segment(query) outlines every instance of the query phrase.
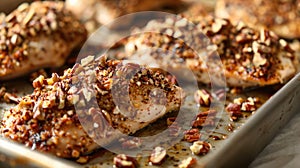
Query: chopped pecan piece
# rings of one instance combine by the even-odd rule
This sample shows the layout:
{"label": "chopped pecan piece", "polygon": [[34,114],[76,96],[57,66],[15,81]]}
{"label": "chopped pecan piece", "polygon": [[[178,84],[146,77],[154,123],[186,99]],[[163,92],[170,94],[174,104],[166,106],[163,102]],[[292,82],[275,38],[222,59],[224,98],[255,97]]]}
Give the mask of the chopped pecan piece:
{"label": "chopped pecan piece", "polygon": [[257,110],[258,106],[260,103],[260,102],[259,98],[255,97],[254,98],[250,97],[249,96],[246,100],[240,97],[239,98],[235,98],[233,102],[234,102],[234,103],[227,106],[227,110],[230,111],[237,111],[252,112],[256,110]]}
{"label": "chopped pecan piece", "polygon": [[117,168],[136,168],[138,164],[135,158],[127,156],[124,154],[120,154],[116,156],[115,156],[113,160],[114,166]]}
{"label": "chopped pecan piece", "polygon": [[194,95],[194,98],[196,102],[202,106],[209,107],[213,99],[212,98],[211,94],[207,91],[204,89],[200,89],[202,90],[197,90]]}
{"label": "chopped pecan piece", "polygon": [[187,159],[182,160],[182,161],[178,167],[181,168],[191,168],[196,164],[197,160],[196,159],[192,157],[188,157]]}
{"label": "chopped pecan piece", "polygon": [[257,103],[259,103],[259,99],[257,98],[248,97],[247,100],[242,103],[241,110],[244,111],[248,112],[252,112],[256,110],[257,110]]}
{"label": "chopped pecan piece", "polygon": [[195,141],[191,147],[190,145],[190,148],[193,153],[193,154],[200,155],[205,155],[210,151],[211,147],[212,146],[208,143],[203,141]]}
{"label": "chopped pecan piece", "polygon": [[158,147],[160,146],[156,147],[155,148],[152,152],[149,161],[150,159],[151,164],[156,165],[161,165],[165,159],[167,155],[167,153],[166,149],[165,149],[162,147]]}
{"label": "chopped pecan piece", "polygon": [[195,128],[185,131],[184,140],[188,141],[186,142],[191,142],[198,141],[200,139],[201,135],[198,129]]}
{"label": "chopped pecan piece", "polygon": [[240,118],[244,116],[243,115],[241,112],[241,105],[235,103],[231,103],[227,105],[226,109],[231,115],[231,120],[236,121]]}
{"label": "chopped pecan piece", "polygon": [[197,115],[197,117],[193,123],[192,127],[196,128],[197,127],[209,126],[213,126],[215,125],[216,113],[218,113],[214,110],[207,110],[209,111],[202,112]]}
{"label": "chopped pecan piece", "polygon": [[244,111],[251,112],[256,110],[256,108],[254,102],[244,102],[243,104],[242,102],[241,110]]}

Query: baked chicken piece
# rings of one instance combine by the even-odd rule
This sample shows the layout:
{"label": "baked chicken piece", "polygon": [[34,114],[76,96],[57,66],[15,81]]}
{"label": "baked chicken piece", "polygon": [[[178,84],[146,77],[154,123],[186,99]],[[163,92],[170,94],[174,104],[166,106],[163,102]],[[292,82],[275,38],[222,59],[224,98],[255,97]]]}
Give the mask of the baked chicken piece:
{"label": "baked chicken piece", "polygon": [[65,9],[63,2],[58,2],[45,1],[41,2],[34,2],[30,4],[24,3],[11,13],[4,17],[0,17],[0,80],[14,78],[43,67],[57,67],[61,66],[74,48],[82,44],[87,37],[87,33],[84,27],[76,18],[73,14]]}
{"label": "baked chicken piece", "polygon": [[[248,27],[241,22],[234,26],[229,20],[209,17],[205,19],[195,17],[190,19],[191,23],[186,18],[178,17],[170,17],[163,20],[152,20],[143,29],[137,29],[132,32],[133,35],[123,41],[125,48],[125,57],[118,57],[121,59],[132,59],[152,65],[154,61],[160,67],[170,68],[179,71],[187,66],[195,75],[198,81],[204,83],[210,83],[212,79],[222,84],[222,81],[218,81],[222,76],[222,71],[224,72],[227,85],[234,87],[243,87],[262,86],[283,83],[295,75],[298,62],[294,55],[294,51],[289,46],[285,40],[281,39],[271,31],[264,29],[258,31]],[[182,74],[183,78],[194,79],[190,76],[186,76],[186,74]],[[164,56],[160,53],[170,53]]]}
{"label": "baked chicken piece", "polygon": [[243,21],[248,25],[254,28],[260,28],[265,27],[273,31],[281,37],[286,38],[300,38],[300,26],[299,28],[300,20],[300,0],[256,0],[252,1],[238,0],[218,0],[216,6],[215,14],[219,17],[227,18],[234,22]]}
{"label": "baked chicken piece", "polygon": [[2,122],[1,129],[2,136],[24,144],[33,149],[53,154],[60,157],[67,158],[76,158],[85,155],[102,146],[102,147],[110,143],[124,135],[132,134],[153,122],[165,114],[172,111],[179,110],[182,100],[182,89],[169,82],[162,71],[156,69],[143,67],[133,63],[123,64],[122,62],[114,60],[106,60],[105,55],[96,59],[90,56],[83,59],[80,64],[76,64],[73,68],[65,70],[64,74],[61,77],[54,73],[51,78],[45,79],[43,76],[37,77],[33,83],[34,91],[31,95],[26,96],[21,99],[19,104],[5,112]]}
{"label": "baked chicken piece", "polygon": [[116,18],[126,14],[142,11],[153,10],[161,9],[163,7],[175,7],[181,5],[181,0],[154,0],[156,1],[150,0],[66,0],[66,7],[74,13],[79,18],[84,21],[92,19],[98,20],[97,21],[102,24],[108,24]]}

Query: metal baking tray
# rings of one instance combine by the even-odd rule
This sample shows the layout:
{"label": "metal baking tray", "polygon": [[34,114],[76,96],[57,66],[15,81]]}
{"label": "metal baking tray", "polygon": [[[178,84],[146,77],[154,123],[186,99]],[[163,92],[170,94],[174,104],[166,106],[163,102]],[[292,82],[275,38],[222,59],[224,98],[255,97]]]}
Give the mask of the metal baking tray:
{"label": "metal baking tray", "polygon": [[300,98],[300,74],[297,74],[293,79],[284,86],[261,107],[257,110],[256,114],[249,118],[247,122],[237,131],[230,136],[228,140],[225,140],[223,145],[218,149],[218,152],[213,153],[202,160],[201,166],[206,167],[244,167],[251,163],[251,162],[274,137],[279,130],[283,128],[286,124],[300,108],[300,104],[298,102]]}
{"label": "metal baking tray", "polygon": [[[188,147],[192,144],[183,141],[168,149],[168,159],[160,166],[150,166],[146,157],[139,159],[140,167],[175,167],[184,159],[191,156],[197,159],[197,165],[194,167],[246,167],[273,138],[276,134],[292,117],[300,107],[297,101],[300,97],[300,74],[299,74],[277,91],[282,86],[274,86],[251,90],[247,90],[238,94],[227,94],[227,103],[231,102],[236,97],[242,97],[257,96],[266,102],[252,115],[248,114],[243,118],[237,122],[230,121],[229,113],[224,112],[218,126],[208,139],[212,146],[211,152],[204,156],[193,156]],[[92,154],[93,159],[86,164],[81,165],[69,160],[58,158],[57,157],[36,151],[33,151],[21,144],[16,143],[0,137],[0,167],[113,167],[112,161],[115,154],[105,150],[99,150]],[[9,91],[17,91],[16,93],[21,96],[32,92],[33,89],[27,77],[1,83],[1,86],[6,86]],[[163,118],[135,134],[142,136],[159,129],[165,122],[166,118]],[[0,103],[0,120],[4,111],[15,104]],[[213,140],[215,135],[219,137],[226,136],[221,140]],[[230,131],[228,123],[231,127],[235,127],[235,131]],[[189,92],[186,94],[193,94],[193,92]],[[204,88],[206,86],[199,86]]]}

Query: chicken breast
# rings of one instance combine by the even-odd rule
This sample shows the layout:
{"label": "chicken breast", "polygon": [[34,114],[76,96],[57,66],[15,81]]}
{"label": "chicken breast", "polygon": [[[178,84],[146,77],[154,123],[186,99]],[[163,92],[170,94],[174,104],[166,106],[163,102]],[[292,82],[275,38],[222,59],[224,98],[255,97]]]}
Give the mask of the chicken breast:
{"label": "chicken breast", "polygon": [[67,8],[73,12],[79,18],[84,21],[94,19],[103,24],[108,24],[116,18],[126,14],[142,11],[163,9],[161,7],[170,7],[179,6],[182,2],[179,0],[161,0],[157,1],[147,0],[66,0],[66,4]]}
{"label": "chicken breast", "polygon": [[0,80],[15,78],[37,69],[47,67],[57,67],[61,66],[74,48],[82,44],[87,37],[87,33],[84,27],[72,14],[64,8],[64,2],[56,2],[46,1],[44,2],[34,2],[30,4],[25,3],[21,5],[15,10],[7,16],[0,18]]}
{"label": "chicken breast", "polygon": [[2,122],[1,129],[2,136],[24,144],[33,149],[53,154],[60,157],[67,158],[76,158],[85,155],[102,146],[102,147],[125,135],[132,134],[153,122],[168,112],[179,110],[182,100],[182,90],[178,87],[168,81],[164,73],[155,69],[143,67],[132,63],[124,64],[119,61],[111,60],[108,61],[104,55],[95,61],[93,56],[89,56],[82,60],[81,64],[77,64],[71,69],[67,69],[61,77],[54,73],[51,78],[46,79],[42,76],[38,77],[33,83],[34,91],[31,95],[26,96],[21,99],[19,104],[5,112]]}
{"label": "chicken breast", "polygon": [[[120,59],[134,59],[147,64],[154,62],[160,67],[171,68],[180,72],[182,69],[187,67],[192,71],[199,82],[206,83],[210,83],[213,79],[216,84],[224,84],[220,80],[225,73],[226,82],[228,86],[237,87],[243,87],[262,86],[283,83],[291,78],[297,72],[296,67],[298,60],[294,57],[294,52],[284,40],[279,38],[271,31],[264,29],[258,31],[248,27],[241,22],[234,26],[229,20],[209,17],[205,18],[201,17],[190,17],[190,23],[187,19],[180,17],[169,17],[162,21],[158,20],[150,21],[144,28],[134,30],[131,37],[123,41],[126,54]],[[192,76],[188,76],[181,71],[181,75],[185,78],[193,80]]]}

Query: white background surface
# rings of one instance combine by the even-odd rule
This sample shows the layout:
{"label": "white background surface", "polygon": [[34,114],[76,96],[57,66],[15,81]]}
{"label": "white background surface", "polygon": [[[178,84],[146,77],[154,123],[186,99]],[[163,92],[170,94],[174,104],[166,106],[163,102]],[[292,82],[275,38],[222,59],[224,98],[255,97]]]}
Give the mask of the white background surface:
{"label": "white background surface", "polygon": [[281,167],[290,168],[300,168],[300,108],[299,111],[292,119],[276,136],[273,140],[257,157],[251,164],[249,167],[252,168],[283,168]]}

